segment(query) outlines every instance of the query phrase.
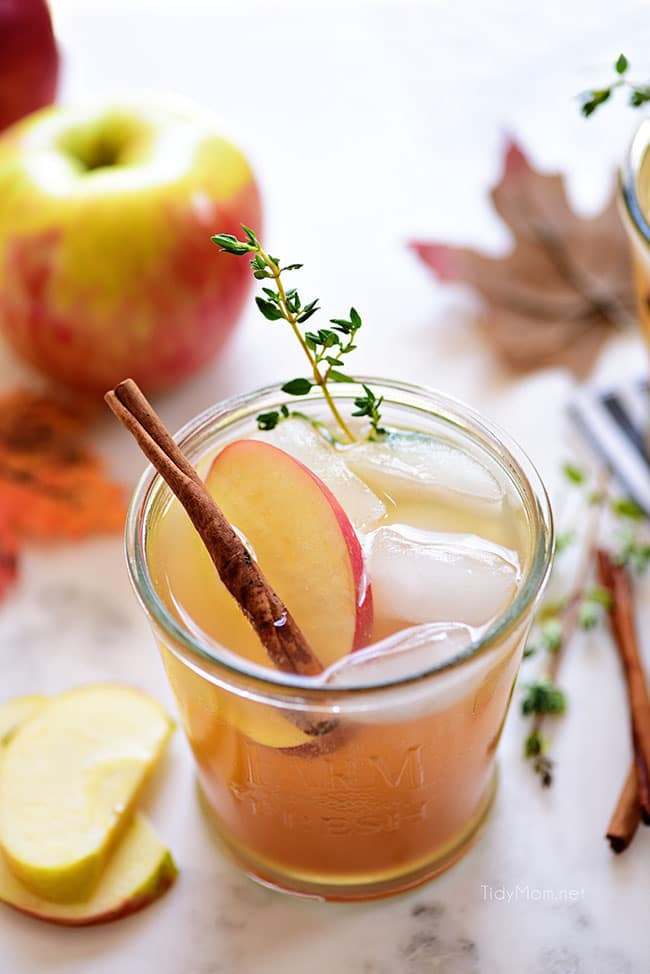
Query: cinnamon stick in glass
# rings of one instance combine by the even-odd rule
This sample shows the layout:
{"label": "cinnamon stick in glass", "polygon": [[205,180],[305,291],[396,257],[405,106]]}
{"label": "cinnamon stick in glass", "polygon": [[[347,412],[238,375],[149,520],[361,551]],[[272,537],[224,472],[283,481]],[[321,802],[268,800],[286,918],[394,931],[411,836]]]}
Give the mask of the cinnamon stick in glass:
{"label": "cinnamon stick in glass", "polygon": [[[626,681],[631,723],[635,774],[641,817],[646,824],[650,824],[650,697],[642,662],[635,628],[632,587],[629,575],[625,567],[614,562],[606,551],[599,549],[597,553],[599,577],[603,586],[610,592],[612,599],[610,614],[613,632],[623,667]],[[628,792],[627,802],[631,801]]]}
{"label": "cinnamon stick in glass", "polygon": [[323,666],[312,651],[300,629],[212,497],[196,471],[182,452],[134,380],[126,379],[104,397],[115,415],[137,441],[142,451],[168,485],[185,509],[207,550],[223,583],[234,598],[259,637],[272,663],[280,670],[305,676],[317,675],[323,671]]}

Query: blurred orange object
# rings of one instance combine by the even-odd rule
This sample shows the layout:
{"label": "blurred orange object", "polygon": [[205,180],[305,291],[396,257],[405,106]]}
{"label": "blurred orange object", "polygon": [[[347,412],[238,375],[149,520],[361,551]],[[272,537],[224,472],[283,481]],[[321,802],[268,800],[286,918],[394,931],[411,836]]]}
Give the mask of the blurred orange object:
{"label": "blurred orange object", "polygon": [[91,412],[25,391],[15,391],[0,397],[0,596],[17,575],[19,547],[24,540],[43,542],[77,539],[93,534],[122,531],[126,505],[121,487],[109,480],[101,460],[89,450],[82,440]]}

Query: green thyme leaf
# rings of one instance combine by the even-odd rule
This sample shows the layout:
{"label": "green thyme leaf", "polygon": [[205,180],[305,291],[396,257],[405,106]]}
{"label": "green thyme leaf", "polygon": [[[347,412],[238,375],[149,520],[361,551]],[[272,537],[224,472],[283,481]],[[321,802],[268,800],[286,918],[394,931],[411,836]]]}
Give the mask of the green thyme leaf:
{"label": "green thyme leaf", "polygon": [[623,87],[629,91],[629,105],[636,108],[650,102],[650,85],[646,83],[640,84],[629,81],[626,76],[629,66],[629,62],[626,56],[621,52],[614,64],[615,78],[609,86],[584,92],[580,97],[581,101],[581,112],[585,117],[589,117],[603,104],[609,100],[616,89]]}
{"label": "green thyme leaf", "polygon": [[559,616],[566,606],[568,601],[567,596],[553,600],[546,601],[539,610],[537,616],[538,621],[541,622],[550,619],[555,616]]}
{"label": "green thyme leaf", "polygon": [[378,425],[380,420],[380,409],[383,402],[383,397],[378,398],[370,388],[364,384],[363,388],[366,396],[354,398],[354,404],[356,408],[351,415],[361,417],[366,416],[369,418],[371,426],[377,435],[383,435],[386,431]]}
{"label": "green thyme leaf", "polygon": [[633,107],[639,107],[650,101],[650,86],[638,86],[630,93],[629,104]]}
{"label": "green thyme leaf", "polygon": [[242,255],[250,252],[251,247],[245,243],[238,241],[237,238],[229,234],[217,234],[210,239],[224,252],[236,255]]}
{"label": "green thyme leaf", "polygon": [[340,332],[346,335],[350,335],[353,331],[351,323],[346,320],[342,319],[330,319],[330,323],[335,326],[335,330]]}
{"label": "green thyme leaf", "polygon": [[287,382],[281,387],[284,392],[294,396],[305,396],[311,389],[313,384],[309,379],[303,378],[297,378]]}
{"label": "green thyme leaf", "polygon": [[539,730],[535,728],[526,738],[524,744],[524,755],[526,759],[533,759],[533,767],[535,772],[540,778],[543,787],[549,787],[552,783],[553,760],[545,753],[546,744]]}
{"label": "green thyme leaf", "polygon": [[633,520],[643,520],[646,516],[645,512],[636,501],[628,497],[623,498],[614,498],[611,502],[611,509],[615,515]]}
{"label": "green thyme leaf", "polygon": [[534,759],[533,766],[535,772],[540,778],[542,787],[547,788],[551,786],[553,779],[553,773],[554,763],[551,758],[544,754],[541,754]]}
{"label": "green thyme leaf", "polygon": [[557,533],[555,549],[556,556],[560,554],[568,548],[575,540],[575,533],[572,529]]}
{"label": "green thyme leaf", "polygon": [[544,645],[549,652],[553,653],[558,652],[562,645],[563,639],[563,632],[561,620],[556,617],[552,617],[543,623],[541,630],[541,635]]}
{"label": "green thyme leaf", "polygon": [[261,413],[256,417],[257,425],[260,430],[267,431],[274,429],[277,425],[281,417],[279,411],[268,411],[270,412]]}
{"label": "green thyme leaf", "polygon": [[650,563],[650,544],[636,540],[633,534],[629,531],[621,532],[621,545],[619,550],[616,554],[615,559],[618,564],[625,565],[638,575],[643,574]]}
{"label": "green thyme leaf", "polygon": [[588,601],[597,604],[606,609],[610,609],[612,605],[612,595],[607,589],[602,586],[596,586],[586,591],[584,598]]}
{"label": "green thyme leaf", "polygon": [[612,598],[610,592],[602,586],[597,586],[586,591],[580,605],[578,615],[578,624],[582,629],[589,630],[594,628],[602,621],[604,611],[610,609],[612,602]]}
{"label": "green thyme leaf", "polygon": [[562,465],[562,470],[566,478],[572,483],[577,485],[581,485],[585,483],[587,478],[585,473],[581,468],[570,462],[567,462]]}
{"label": "green thyme leaf", "polygon": [[303,323],[307,321],[311,317],[319,310],[318,305],[318,299],[315,299],[306,305],[297,320],[299,323]]}
{"label": "green thyme leaf", "polygon": [[544,749],[544,742],[541,734],[538,730],[534,730],[525,738],[524,749],[525,758],[536,756],[542,753]]}
{"label": "green thyme leaf", "polygon": [[583,601],[579,608],[578,623],[581,628],[585,630],[591,630],[597,626],[601,619],[601,614],[596,605],[588,601]]}
{"label": "green thyme leaf", "polygon": [[240,225],[243,230],[246,237],[248,243],[254,247],[258,247],[258,240],[256,234],[252,229],[241,223]]}
{"label": "green thyme leaf", "polygon": [[605,89],[593,90],[585,95],[582,105],[582,112],[585,117],[590,117],[600,105],[604,104],[610,97],[612,92],[611,88],[603,88]]}
{"label": "green thyme leaf", "polygon": [[283,318],[282,310],[276,306],[272,301],[263,299],[259,295],[255,299],[257,306],[266,319],[273,321],[279,320]]}
{"label": "green thyme leaf", "polygon": [[538,714],[564,714],[566,707],[566,700],[564,692],[551,681],[543,681],[526,685],[526,694],[522,700],[521,709],[523,715]]}

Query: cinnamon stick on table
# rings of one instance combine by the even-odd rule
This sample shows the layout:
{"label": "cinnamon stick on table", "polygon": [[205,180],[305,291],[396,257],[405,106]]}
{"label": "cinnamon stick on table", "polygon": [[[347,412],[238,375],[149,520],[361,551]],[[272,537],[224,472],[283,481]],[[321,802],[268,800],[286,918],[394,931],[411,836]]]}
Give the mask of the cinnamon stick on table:
{"label": "cinnamon stick on table", "polygon": [[[632,588],[629,575],[625,567],[614,562],[606,551],[599,549],[597,553],[600,581],[610,592],[612,599],[610,611],[613,632],[624,670],[627,687],[634,753],[634,764],[638,804],[643,821],[650,825],[650,697],[639,649],[635,626]],[[620,813],[615,824],[621,826],[623,819],[632,823],[633,815],[631,804],[633,800],[632,788],[627,783],[616,811]]]}
{"label": "cinnamon stick on table", "polygon": [[[259,637],[271,661],[280,670],[301,675],[318,675],[324,668],[311,649],[293,617],[277,595],[212,497],[194,468],[184,455],[135,382],[127,378],[104,397],[115,415],[135,438],[143,452],[182,504],[206,547],[222,581],[239,605]],[[316,732],[321,733],[325,729],[319,726]]]}
{"label": "cinnamon stick on table", "polygon": [[623,852],[631,842],[636,832],[641,818],[641,814],[636,776],[636,769],[633,763],[629,771],[615,810],[608,826],[606,837],[613,851],[617,853]]}

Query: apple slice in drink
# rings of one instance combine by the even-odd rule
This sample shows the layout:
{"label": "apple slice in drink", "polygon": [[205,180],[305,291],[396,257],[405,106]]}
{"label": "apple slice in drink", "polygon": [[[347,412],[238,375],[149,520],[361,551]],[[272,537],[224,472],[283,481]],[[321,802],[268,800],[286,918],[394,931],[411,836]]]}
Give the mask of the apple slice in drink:
{"label": "apple slice in drink", "polygon": [[238,753],[233,749],[229,734],[224,732],[224,725],[235,728],[257,743],[281,749],[295,748],[313,742],[314,738],[303,732],[277,709],[252,700],[237,696],[211,683],[188,667],[171,652],[163,649],[163,661],[168,678],[179,704],[181,722],[196,753],[206,760],[209,755],[232,753],[233,762],[238,761]]}
{"label": "apple slice in drink", "polygon": [[368,531],[386,516],[386,506],[379,496],[371,490],[369,486],[349,468],[344,458],[345,454],[329,443],[323,434],[318,431],[310,421],[297,417],[289,417],[281,422],[272,430],[256,434],[255,438],[269,443],[283,450],[308,467],[329,489],[343,507],[354,527],[362,532]]}
{"label": "apple slice in drink", "polygon": [[[264,441],[251,439],[231,443],[216,457],[206,477],[206,484],[225,515],[247,541],[269,582],[291,612],[324,667],[368,642],[372,629],[372,600],[364,569],[363,553],[351,522],[331,491],[307,467],[284,451]],[[172,499],[157,532],[152,536],[148,553],[156,587],[167,591],[182,624],[206,634],[234,653],[265,668],[271,667],[268,655],[246,617],[220,580],[202,541],[179,503]],[[313,740],[275,708],[227,692],[197,676],[163,647],[163,660],[178,699],[192,701],[182,718],[189,736],[201,750],[219,746],[224,725],[233,726],[257,743],[276,748],[296,748]],[[361,500],[366,496],[369,511],[377,508],[378,498],[353,483],[361,515]],[[342,493],[350,478],[341,478],[337,487]],[[302,436],[301,448],[308,449]]]}
{"label": "apple slice in drink", "polygon": [[[317,657],[326,666],[369,641],[372,627],[372,597],[365,573],[362,549],[348,517],[330,490],[304,465],[284,451],[268,443],[253,439],[231,442],[214,460],[205,482],[224,514],[247,541],[269,582],[294,617]],[[169,544],[177,543],[171,564],[183,568],[171,581],[180,600],[201,610],[192,614],[196,622],[234,652],[268,668],[270,664],[264,649],[233,598],[220,582],[197,534],[179,530],[168,533]],[[180,700],[188,696],[187,689],[194,684],[190,698],[209,696],[201,712],[212,717],[199,728],[188,727],[191,739],[216,741],[224,722],[258,743],[277,748],[295,748],[312,741],[279,710],[236,696],[206,682],[202,691],[198,679],[169,653],[163,654],[168,674]],[[182,550],[178,550],[178,537],[188,539]],[[186,725],[197,718],[184,715]],[[177,517],[186,517],[179,507]]]}
{"label": "apple slice in drink", "polygon": [[64,926],[86,926],[109,922],[132,914],[158,899],[173,883],[177,875],[177,869],[171,854],[158,837],[149,822],[142,815],[136,815],[109,860],[97,886],[89,898],[79,902],[58,903],[39,897],[18,880],[10,869],[4,856],[0,852],[0,900],[20,911],[40,920]]}
{"label": "apple slice in drink", "polygon": [[[319,660],[325,667],[368,642],[372,627],[372,600],[361,547],[349,518],[328,487],[302,463],[282,450],[268,443],[252,439],[233,442],[224,448],[215,459],[206,478],[206,485],[229,521],[245,538],[266,577],[293,616]],[[224,598],[232,600],[224,588]]]}
{"label": "apple slice in drink", "polygon": [[14,732],[4,750],[0,770],[0,842],[12,873],[36,895],[59,902],[78,900],[90,895],[108,859],[111,850],[129,820],[134,803],[147,776],[168,741],[173,725],[161,707],[145,694],[129,687],[105,685],[79,688],[55,697]]}

